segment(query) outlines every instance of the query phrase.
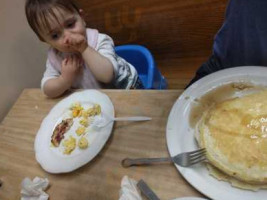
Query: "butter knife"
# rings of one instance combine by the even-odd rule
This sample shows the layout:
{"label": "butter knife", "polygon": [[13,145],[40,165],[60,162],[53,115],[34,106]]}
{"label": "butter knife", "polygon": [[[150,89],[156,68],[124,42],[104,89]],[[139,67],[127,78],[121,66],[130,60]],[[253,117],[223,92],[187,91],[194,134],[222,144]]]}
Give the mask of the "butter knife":
{"label": "butter knife", "polygon": [[142,194],[144,194],[145,197],[150,200],[160,200],[159,198],[146,183],[141,179],[137,184],[137,187],[141,190]]}

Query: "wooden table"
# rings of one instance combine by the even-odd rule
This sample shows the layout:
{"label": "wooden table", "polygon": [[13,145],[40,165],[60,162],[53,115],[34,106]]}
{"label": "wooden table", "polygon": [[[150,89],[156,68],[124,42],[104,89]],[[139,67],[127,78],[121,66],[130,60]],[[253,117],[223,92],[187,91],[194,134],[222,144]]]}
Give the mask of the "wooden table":
{"label": "wooden table", "polygon": [[183,90],[166,90],[162,91],[134,90],[127,91],[123,90],[101,90],[109,96],[114,105],[116,116],[137,115],[142,115],[151,116],[154,120],[143,123],[135,123],[119,122],[115,123],[112,134],[105,146],[98,156],[89,163],[77,170],[67,174],[50,174],[44,171],[39,165],[35,159],[34,144],[34,139],[42,121],[54,105],[62,99],[49,99],[44,96],[39,89],[26,89],[22,93],[11,110],[0,125],[0,179],[3,183],[0,189],[0,200],[14,200],[20,199],[21,182],[26,176],[32,179],[36,176],[48,178],[51,185],[46,191],[50,196],[50,200],[117,200],[119,196],[120,185],[122,177],[126,175],[136,180],[144,179],[162,200],[169,200],[177,197],[190,196],[203,196],[187,183],[178,172],[173,164],[166,164],[125,168],[121,167],[121,160],[127,157],[155,157],[168,156],[168,152],[166,142],[166,129],[167,119],[172,106]]}

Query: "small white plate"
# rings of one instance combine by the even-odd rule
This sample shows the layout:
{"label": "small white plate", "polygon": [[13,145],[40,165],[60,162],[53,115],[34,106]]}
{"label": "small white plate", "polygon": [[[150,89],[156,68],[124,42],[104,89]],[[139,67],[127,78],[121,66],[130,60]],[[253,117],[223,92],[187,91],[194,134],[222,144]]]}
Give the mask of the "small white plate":
{"label": "small white plate", "polygon": [[[190,125],[190,111],[196,98],[199,98],[208,92],[211,91],[220,86],[231,83],[249,83],[254,85],[267,86],[267,67],[260,67],[253,66],[249,67],[239,67],[227,69],[211,74],[203,78],[196,82],[184,91],[183,93],[174,104],[169,116],[166,130],[167,144],[170,155],[173,156],[182,152],[194,150],[198,148],[194,136],[194,129]],[[188,168],[184,168],[176,165],[177,169],[188,182],[199,191],[214,200],[224,200],[228,199],[235,200],[266,200],[267,194],[267,190],[260,190],[256,192],[240,189],[233,187],[227,182],[220,181],[210,176],[206,167],[202,164],[199,164],[194,167]]]}
{"label": "small white plate", "polygon": [[[109,124],[105,127],[98,130],[90,130],[87,136],[89,143],[89,147],[84,150],[77,148],[69,155],[64,155],[63,152],[62,145],[57,148],[51,146],[51,138],[54,129],[56,125],[62,121],[68,114],[70,106],[74,103],[79,102],[84,108],[91,107],[95,104],[99,104],[101,107],[101,111],[110,116],[114,118],[114,108],[112,103],[108,96],[96,90],[85,90],[80,92],[77,92],[62,100],[57,104],[53,107],[49,113],[43,121],[35,139],[35,153],[36,159],[43,169],[48,172],[53,173],[65,173],[70,172],[86,164],[92,160],[101,150],[107,141],[111,133],[113,125],[113,122]],[[74,123],[71,129],[67,132],[65,136],[72,135],[75,131],[77,127],[78,122],[75,123],[78,119],[74,119]]]}
{"label": "small white plate", "polygon": [[207,199],[196,197],[181,197],[183,198],[178,198],[172,200],[207,200]]}

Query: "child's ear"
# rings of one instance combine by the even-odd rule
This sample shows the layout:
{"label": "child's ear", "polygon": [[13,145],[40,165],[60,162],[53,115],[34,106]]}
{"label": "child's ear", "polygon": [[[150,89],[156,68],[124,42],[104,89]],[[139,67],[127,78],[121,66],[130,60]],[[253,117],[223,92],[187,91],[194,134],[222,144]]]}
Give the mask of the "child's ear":
{"label": "child's ear", "polygon": [[84,26],[86,26],[85,17],[84,19],[85,15],[84,17],[84,11],[81,9],[79,9],[79,13],[81,17],[83,20]]}
{"label": "child's ear", "polygon": [[79,13],[82,18],[84,18],[84,11],[81,9],[79,9]]}

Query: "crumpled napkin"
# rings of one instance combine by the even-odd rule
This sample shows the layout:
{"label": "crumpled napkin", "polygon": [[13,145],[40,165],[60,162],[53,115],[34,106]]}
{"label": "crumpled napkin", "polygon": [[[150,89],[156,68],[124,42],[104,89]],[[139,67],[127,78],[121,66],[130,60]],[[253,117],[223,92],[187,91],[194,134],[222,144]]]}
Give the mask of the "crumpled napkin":
{"label": "crumpled napkin", "polygon": [[35,177],[32,182],[28,177],[24,179],[21,184],[22,189],[21,190],[21,200],[48,200],[49,196],[48,194],[43,191],[44,190],[46,190],[49,184],[49,182],[47,178],[43,179],[44,178]]}
{"label": "crumpled napkin", "polygon": [[120,196],[119,200],[142,200],[142,198],[138,189],[137,188],[137,182],[133,179],[128,178],[128,176],[124,176],[122,179],[121,183]]}

